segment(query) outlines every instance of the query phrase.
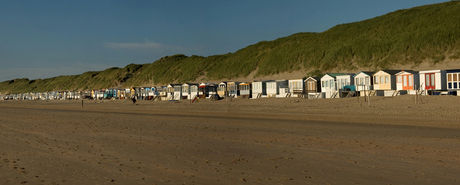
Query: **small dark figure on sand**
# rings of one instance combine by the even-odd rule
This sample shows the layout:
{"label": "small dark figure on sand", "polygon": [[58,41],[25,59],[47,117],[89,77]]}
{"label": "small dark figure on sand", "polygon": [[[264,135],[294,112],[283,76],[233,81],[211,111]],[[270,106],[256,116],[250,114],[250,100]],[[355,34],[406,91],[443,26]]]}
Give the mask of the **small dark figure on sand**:
{"label": "small dark figure on sand", "polygon": [[134,96],[132,99],[133,105],[136,103],[136,98]]}

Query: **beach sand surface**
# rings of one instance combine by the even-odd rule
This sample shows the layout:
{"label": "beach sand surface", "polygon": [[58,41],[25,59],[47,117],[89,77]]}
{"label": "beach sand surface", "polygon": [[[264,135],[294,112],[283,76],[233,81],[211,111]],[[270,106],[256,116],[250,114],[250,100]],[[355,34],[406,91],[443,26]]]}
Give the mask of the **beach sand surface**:
{"label": "beach sand surface", "polygon": [[453,96],[422,96],[419,104],[415,104],[415,97],[410,95],[394,97],[371,97],[370,105],[362,98],[324,99],[279,98],[245,99],[238,98],[216,101],[207,99],[192,103],[187,100],[173,102],[139,100],[135,105],[129,100],[85,100],[81,100],[61,101],[0,101],[0,184],[299,184],[458,184],[460,171],[460,113],[458,109],[460,98]]}

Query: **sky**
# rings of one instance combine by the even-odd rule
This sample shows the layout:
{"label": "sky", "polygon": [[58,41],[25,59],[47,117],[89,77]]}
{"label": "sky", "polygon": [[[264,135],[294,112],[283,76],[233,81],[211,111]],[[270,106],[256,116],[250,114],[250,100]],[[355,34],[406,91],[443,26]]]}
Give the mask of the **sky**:
{"label": "sky", "polygon": [[112,67],[122,68],[131,63],[140,64],[151,63],[165,56],[178,54],[207,56],[232,53],[247,46],[263,41],[268,41],[302,32],[323,32],[336,25],[366,20],[398,10],[436,3],[447,2],[445,0],[282,0],[134,0],[119,1],[115,0],[13,0],[0,0],[0,82],[18,78],[41,79],[65,75],[75,75],[90,71],[99,71]]}

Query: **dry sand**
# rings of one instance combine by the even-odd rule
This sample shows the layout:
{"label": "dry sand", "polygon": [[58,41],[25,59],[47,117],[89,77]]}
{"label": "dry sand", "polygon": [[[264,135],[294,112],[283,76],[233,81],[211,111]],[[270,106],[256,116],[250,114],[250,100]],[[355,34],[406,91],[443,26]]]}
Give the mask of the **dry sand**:
{"label": "dry sand", "polygon": [[213,101],[205,100],[195,103],[187,101],[172,102],[166,101],[138,101],[135,106],[129,100],[105,101],[84,101],[84,108],[79,101],[0,101],[0,184],[458,184],[460,176],[460,114],[458,110],[460,97],[446,96],[423,96],[421,104],[415,105],[414,96],[405,95],[391,98],[372,97],[370,106],[361,98],[311,100],[295,98],[276,99],[272,98],[252,100],[240,99]]}

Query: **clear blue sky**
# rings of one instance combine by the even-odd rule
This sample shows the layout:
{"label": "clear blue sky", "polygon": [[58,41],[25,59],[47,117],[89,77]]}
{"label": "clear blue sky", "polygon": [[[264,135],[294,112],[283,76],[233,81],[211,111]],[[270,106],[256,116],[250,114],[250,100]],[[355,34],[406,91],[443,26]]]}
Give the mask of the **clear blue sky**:
{"label": "clear blue sky", "polygon": [[260,41],[267,41],[301,32],[322,32],[338,24],[360,21],[378,16],[401,9],[430,4],[446,2],[446,0],[305,0],[140,0],[133,1],[97,0],[84,1],[56,0],[51,1],[43,0],[0,0],[0,82],[17,78],[27,78],[31,79],[55,77],[55,76],[80,74],[86,71],[99,71],[111,67],[123,67],[131,63],[140,64],[151,63],[164,56],[177,54],[209,56],[233,52]]}

